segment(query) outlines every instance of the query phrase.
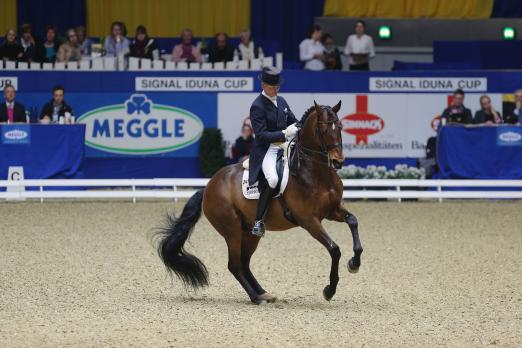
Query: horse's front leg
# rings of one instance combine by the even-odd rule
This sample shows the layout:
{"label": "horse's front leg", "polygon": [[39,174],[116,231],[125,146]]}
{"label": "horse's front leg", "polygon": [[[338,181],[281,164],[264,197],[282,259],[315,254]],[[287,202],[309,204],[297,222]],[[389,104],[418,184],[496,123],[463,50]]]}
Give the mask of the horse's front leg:
{"label": "horse's front leg", "polygon": [[360,239],[358,229],[358,221],[356,217],[351,213],[345,209],[341,202],[332,215],[328,217],[328,219],[347,223],[351,232],[353,241],[353,246],[354,256],[349,260],[348,264],[348,268],[349,272],[354,273],[358,272],[359,268],[361,264],[361,255],[363,251],[362,245]]}
{"label": "horse's front leg", "polygon": [[331,257],[330,283],[324,288],[323,293],[325,299],[330,301],[335,294],[339,279],[338,271],[341,254],[340,250],[338,246],[330,237],[324,229],[319,220],[314,218],[313,220],[308,222],[300,225],[304,228],[317,240],[327,249]]}

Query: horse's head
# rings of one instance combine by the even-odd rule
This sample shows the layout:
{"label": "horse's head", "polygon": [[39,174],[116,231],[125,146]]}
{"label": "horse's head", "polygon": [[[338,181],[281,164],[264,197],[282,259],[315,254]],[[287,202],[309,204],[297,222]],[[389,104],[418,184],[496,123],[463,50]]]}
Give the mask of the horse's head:
{"label": "horse's head", "polygon": [[302,147],[307,152],[320,154],[327,158],[329,167],[330,165],[339,170],[342,166],[345,158],[343,150],[341,133],[342,129],[342,124],[337,115],[341,105],[341,100],[334,107],[319,105],[314,101],[314,106],[307,111],[303,120],[302,133],[299,138]]}

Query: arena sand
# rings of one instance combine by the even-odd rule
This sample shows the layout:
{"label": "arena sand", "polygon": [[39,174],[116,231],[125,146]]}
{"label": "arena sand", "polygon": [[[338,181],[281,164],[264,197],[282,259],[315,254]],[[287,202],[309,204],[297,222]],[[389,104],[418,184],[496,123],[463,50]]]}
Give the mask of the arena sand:
{"label": "arena sand", "polygon": [[[349,347],[430,346],[474,347],[491,345],[509,347],[522,346],[522,202],[510,202],[378,203],[357,202],[347,205],[359,218],[364,251],[362,268],[358,274],[349,274],[345,266],[352,253],[352,242],[346,225],[325,221],[326,228],[341,247],[343,253],[338,292],[330,303],[322,298],[322,289],[327,283],[330,261],[327,252],[302,229],[267,234],[253,258],[253,272],[266,289],[279,297],[278,303],[261,306],[252,305],[239,285],[226,269],[227,255],[224,241],[204,218],[199,222],[188,249],[201,258],[210,270],[211,287],[198,292],[185,292],[178,281],[171,282],[149,240],[150,227],[159,225],[165,213],[174,209],[174,203],[162,202],[131,203],[90,202],[0,203],[0,347],[74,347],[259,346],[338,346]],[[177,203],[178,214],[184,204]]]}

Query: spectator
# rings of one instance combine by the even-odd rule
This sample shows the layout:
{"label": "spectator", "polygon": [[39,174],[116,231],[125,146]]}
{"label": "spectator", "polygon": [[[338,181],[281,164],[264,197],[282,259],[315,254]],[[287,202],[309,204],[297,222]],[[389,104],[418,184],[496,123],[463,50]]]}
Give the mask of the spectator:
{"label": "spectator", "polygon": [[242,162],[245,158],[249,156],[252,148],[254,139],[253,136],[253,131],[251,126],[245,123],[244,122],[242,129],[241,136],[236,139],[234,147],[233,154],[234,158],[233,159],[235,163]]}
{"label": "spectator", "polygon": [[480,101],[481,109],[476,112],[473,121],[476,124],[480,124],[484,123],[489,124],[497,124],[502,123],[502,119],[500,113],[496,111],[494,107],[491,104],[491,100],[489,96],[485,95],[480,97]]}
{"label": "spectator", "polygon": [[302,41],[299,46],[300,54],[300,60],[305,63],[304,69],[317,71],[326,69],[323,62],[324,56],[324,47],[320,41],[322,36],[321,26],[315,25],[311,28],[309,38]]}
{"label": "spectator", "polygon": [[76,29],[76,33],[78,37],[78,42],[80,46],[81,52],[83,56],[90,56],[91,54],[91,48],[92,42],[86,35],[86,28],[83,26],[78,26]]}
{"label": "spectator", "polygon": [[15,89],[12,85],[8,85],[4,87],[4,94],[5,102],[0,105],[0,123],[4,122],[11,123],[27,123],[26,112],[24,105],[15,101],[16,93]]}
{"label": "spectator", "polygon": [[29,62],[35,62],[39,60],[38,53],[38,49],[37,44],[32,32],[32,28],[30,24],[23,24],[21,27],[21,32],[22,34],[20,40],[20,44],[23,50],[23,55],[20,59],[20,61]]}
{"label": "spectator", "polygon": [[249,30],[246,30],[240,33],[240,42],[238,46],[239,58],[241,60],[249,60],[256,59],[263,55],[263,49],[251,40],[251,34]]}
{"label": "spectator", "polygon": [[349,58],[350,70],[358,71],[365,71],[369,70],[369,59],[375,57],[375,52],[373,39],[368,35],[365,34],[366,23],[362,20],[358,20],[355,25],[355,34],[350,35],[347,40],[344,52]]}
{"label": "spectator", "polygon": [[215,62],[219,62],[232,61],[234,58],[234,49],[229,45],[228,38],[228,34],[220,32],[215,35],[215,40],[214,44],[209,47],[208,50],[209,57],[209,61],[213,63]]}
{"label": "spectator", "polygon": [[520,123],[522,120],[522,89],[519,89],[515,91],[514,96],[515,101],[513,106],[512,109],[505,113],[504,118],[504,123],[515,124]]}
{"label": "spectator", "polygon": [[322,42],[324,47],[324,62],[326,70],[342,70],[342,64],[340,54],[340,52],[336,46],[335,46],[333,38],[331,34],[325,33],[322,38]]}
{"label": "spectator", "polygon": [[444,110],[441,117],[442,117],[443,122],[468,124],[472,123],[472,115],[470,109],[466,108],[463,103],[465,95],[463,90],[457,89],[453,94],[453,98],[451,102],[451,105]]}
{"label": "spectator", "polygon": [[130,41],[126,38],[127,32],[126,28],[123,22],[116,21],[111,24],[111,35],[107,36],[104,43],[104,47],[107,56],[111,56],[115,57],[129,53],[129,49]]}
{"label": "spectator", "polygon": [[47,26],[46,33],[46,39],[43,44],[42,55],[42,62],[54,62],[56,57],[57,52],[59,48],[59,44],[56,36],[57,32],[55,26]]}
{"label": "spectator", "polygon": [[0,58],[4,60],[11,61],[15,61],[20,60],[23,56],[23,49],[21,45],[16,42],[16,33],[14,29],[9,29],[6,33],[4,43],[0,47]]}
{"label": "spectator", "polygon": [[174,46],[172,53],[172,61],[177,62],[185,61],[188,62],[202,62],[202,56],[199,48],[192,44],[193,39],[193,35],[192,30],[187,28],[182,31],[181,36],[181,43]]}
{"label": "spectator", "polygon": [[67,41],[60,45],[58,52],[56,56],[56,62],[68,62],[72,61],[79,62],[82,56],[80,44],[79,43],[77,34],[75,29],[69,29],[67,32]]}
{"label": "spectator", "polygon": [[136,28],[135,38],[130,45],[130,56],[132,57],[159,60],[159,50],[154,40],[148,36],[146,28],[142,24]]}
{"label": "spectator", "polygon": [[65,123],[70,122],[71,116],[73,115],[73,111],[71,107],[65,102],[64,97],[64,88],[61,86],[54,86],[52,93],[52,100],[48,103],[43,106],[40,116],[40,122],[45,124],[54,123],[58,123],[60,117],[64,117]]}

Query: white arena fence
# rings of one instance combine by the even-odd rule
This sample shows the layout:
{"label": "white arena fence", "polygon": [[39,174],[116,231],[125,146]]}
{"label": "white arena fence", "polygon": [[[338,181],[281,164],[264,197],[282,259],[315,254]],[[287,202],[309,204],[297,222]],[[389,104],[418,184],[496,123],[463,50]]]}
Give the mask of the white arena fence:
{"label": "white arena fence", "polygon": [[[9,181],[5,180],[0,180],[0,200],[10,200],[39,199],[42,203],[47,199],[129,199],[135,202],[139,199],[178,199],[191,197],[197,189],[206,186],[209,179],[53,179]],[[522,180],[380,180],[365,179],[353,180],[343,180],[344,190],[343,195],[344,199],[393,199],[400,202],[404,199],[434,199],[441,202],[445,199],[522,199]]]}

